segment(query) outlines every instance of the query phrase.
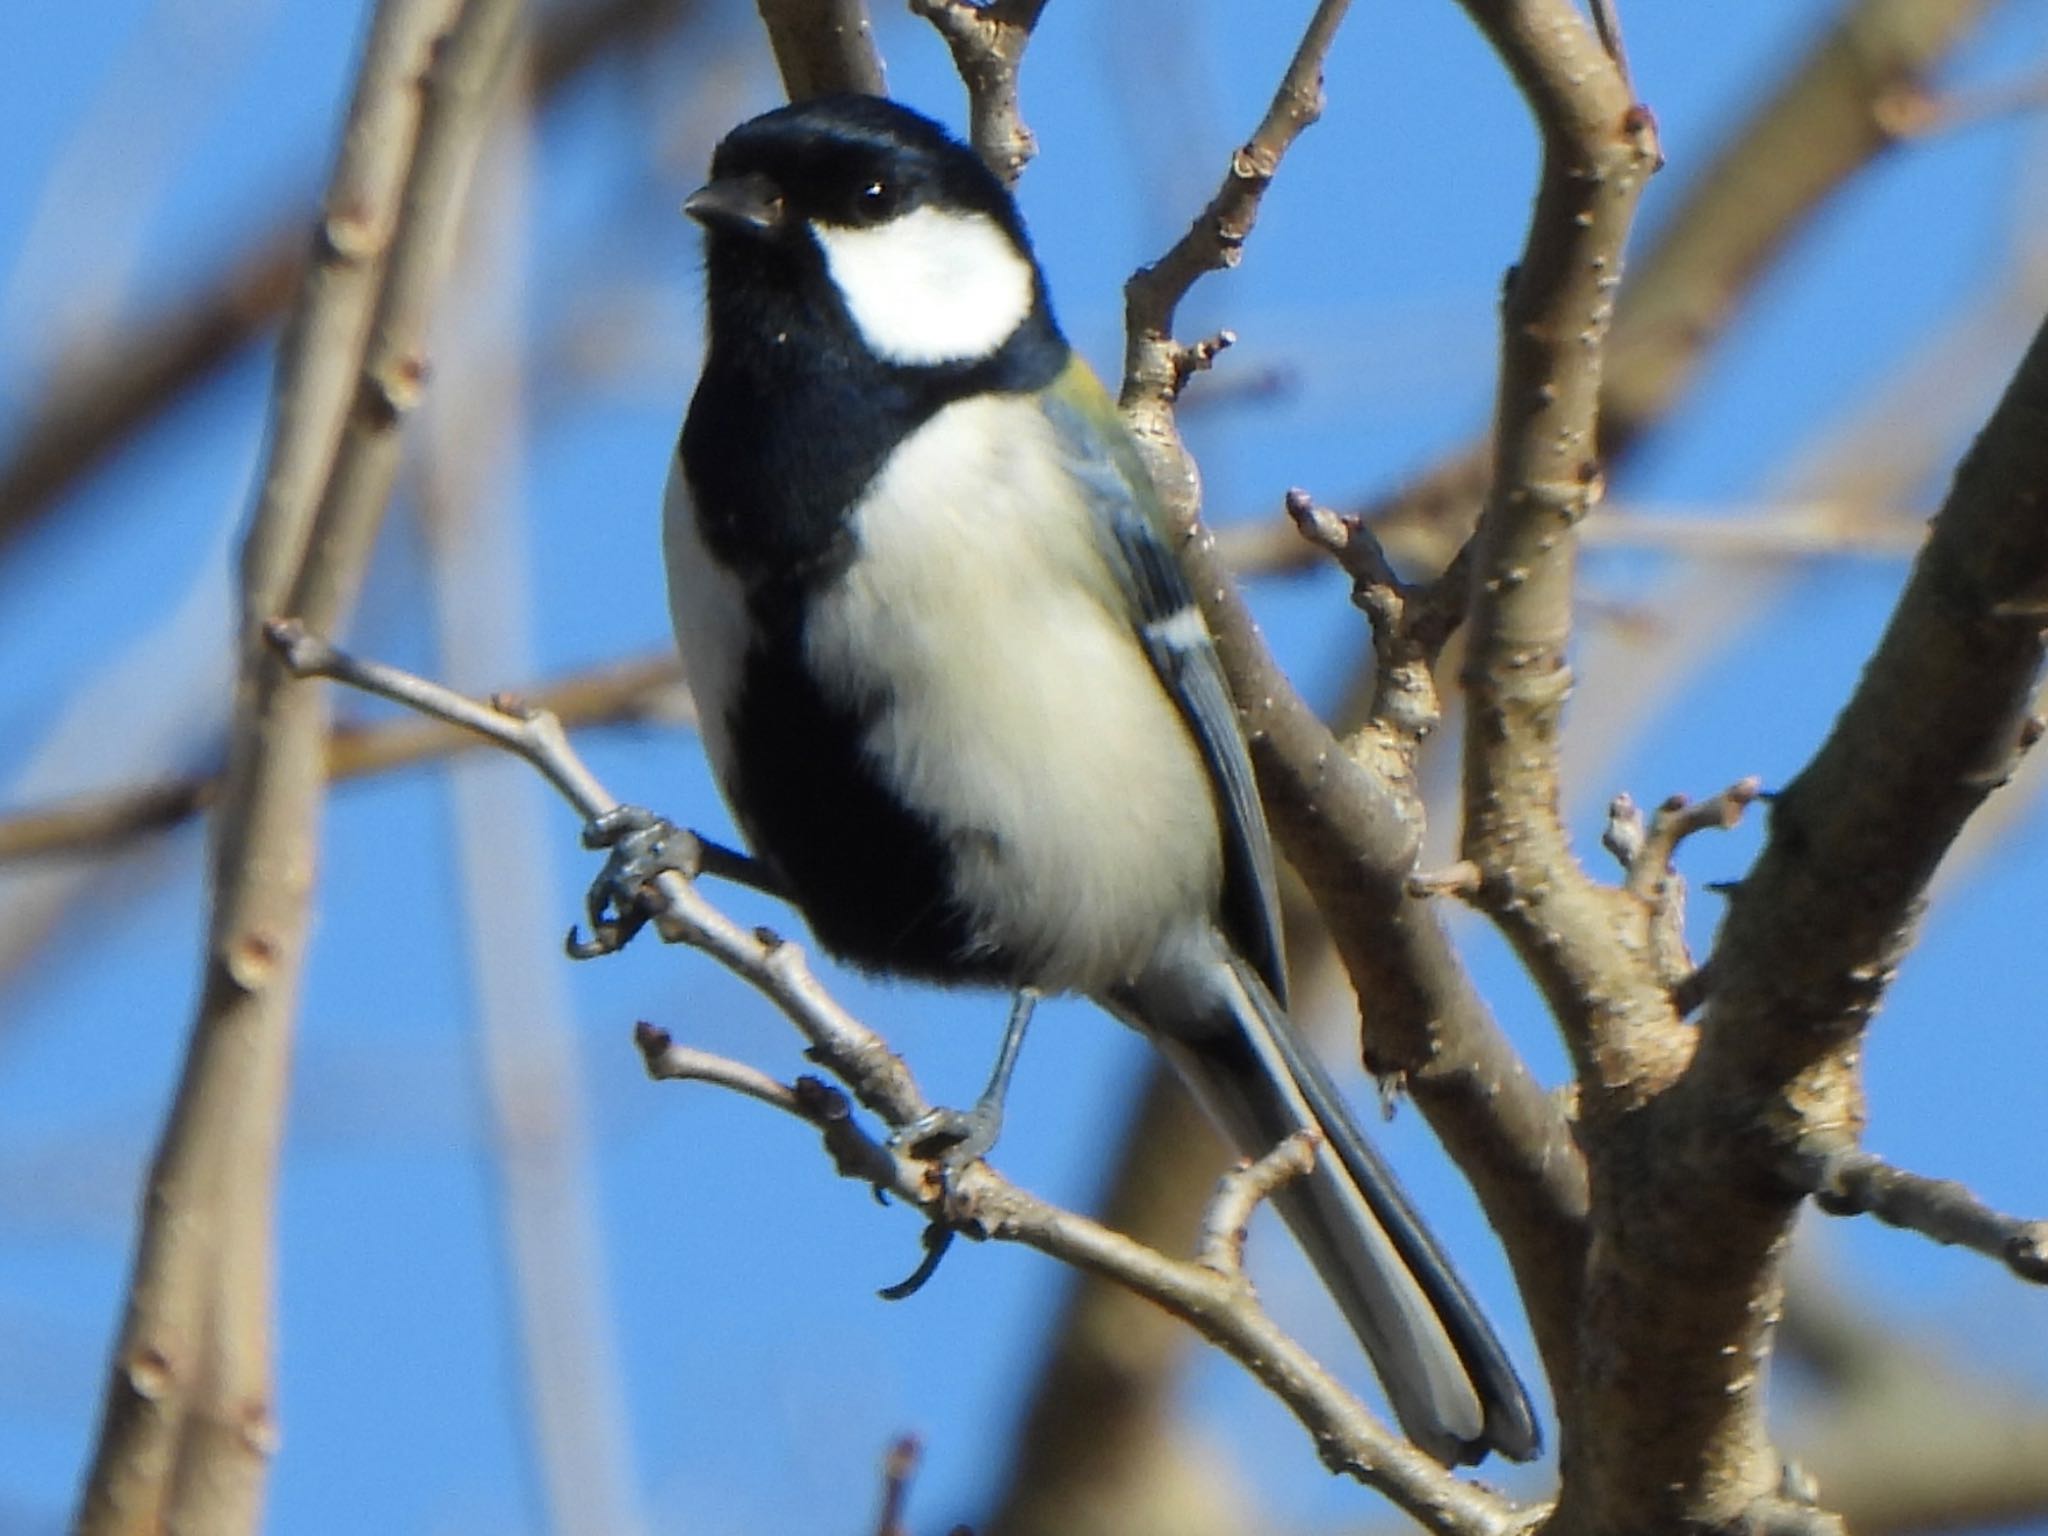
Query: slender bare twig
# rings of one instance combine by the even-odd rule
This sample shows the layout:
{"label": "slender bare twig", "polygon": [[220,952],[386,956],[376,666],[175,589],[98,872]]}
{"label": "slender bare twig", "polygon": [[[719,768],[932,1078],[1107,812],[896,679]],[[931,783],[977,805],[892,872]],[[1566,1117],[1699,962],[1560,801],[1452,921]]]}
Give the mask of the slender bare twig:
{"label": "slender bare twig", "polygon": [[915,1436],[903,1435],[892,1442],[884,1458],[882,1499],[876,1525],[876,1536],[910,1536],[907,1515],[909,1492],[921,1456],[922,1446]]}
{"label": "slender bare twig", "polygon": [[1869,1214],[1890,1225],[1914,1231],[1941,1243],[1963,1246],[2005,1264],[2016,1276],[2037,1284],[2048,1284],[2048,1221],[2015,1217],[1993,1210],[1959,1182],[1910,1173],[1849,1145],[1835,1145],[1815,1159],[1810,1178],[1816,1205],[1837,1216]]}
{"label": "slender bare twig", "polygon": [[1311,121],[1320,99],[1320,62],[1344,10],[1341,4],[1318,5],[1265,117],[1202,215],[1161,261],[1135,275],[1126,288],[1126,368],[1121,400],[1175,526],[1196,531],[1179,552],[1228,672],[1278,840],[1311,889],[1359,997],[1370,1002],[1365,1058],[1376,1075],[1401,1078],[1476,1188],[1509,1253],[1545,1356],[1569,1354],[1586,1190],[1583,1161],[1558,1105],[1541,1090],[1480,999],[1429,902],[1406,887],[1422,838],[1421,805],[1407,772],[1410,745],[1369,727],[1339,743],[1276,664],[1207,534],[1196,528],[1195,478],[1179,441],[1173,403],[1188,371],[1208,355],[1172,340],[1175,311],[1193,281],[1234,261],[1282,152]]}
{"label": "slender bare twig", "polygon": [[1360,520],[1319,505],[1302,489],[1288,491],[1284,505],[1303,542],[1327,553],[1352,579],[1352,601],[1370,620],[1376,659],[1373,695],[1366,723],[1381,727],[1386,740],[1405,755],[1404,771],[1413,774],[1419,745],[1442,718],[1434,667],[1464,612],[1467,580],[1465,560],[1457,560],[1433,582],[1419,587],[1400,578],[1371,529]]}
{"label": "slender bare twig", "polygon": [[[1158,261],[1140,270],[1126,283],[1126,349],[1122,404],[1146,443],[1174,467],[1171,485],[1183,478],[1177,434],[1166,414],[1193,372],[1208,366],[1226,337],[1190,346],[1174,340],[1173,328],[1178,305],[1200,276],[1237,265],[1266,191],[1290,145],[1322,115],[1322,66],[1349,7],[1349,0],[1319,0],[1268,110],[1249,140],[1234,155],[1222,186],[1186,232]],[[1191,523],[1193,507],[1171,508]]]}
{"label": "slender bare twig", "polygon": [[[1460,1481],[1376,1420],[1261,1309],[1238,1269],[1167,1258],[1092,1221],[1038,1201],[980,1162],[939,1181],[930,1167],[868,1136],[853,1119],[837,1089],[807,1078],[786,1089],[695,1053],[677,1055],[666,1033],[643,1024],[635,1037],[652,1073],[719,1082],[819,1127],[841,1173],[889,1190],[951,1228],[1028,1245],[1066,1263],[1112,1278],[1191,1324],[1268,1385],[1313,1434],[1324,1463],[1383,1492],[1432,1530],[1466,1536],[1501,1536],[1526,1518],[1491,1493]],[[681,874],[669,869],[652,883],[653,922],[666,940],[701,949],[767,996],[805,1037],[808,1055],[894,1131],[918,1121],[930,1107],[907,1068],[882,1039],[846,1012],[816,979],[795,944],[727,919]],[[513,714],[380,664],[353,658],[293,625],[279,624],[271,633],[287,665],[300,673],[360,684],[487,737],[528,761],[590,822],[617,806],[548,716],[531,712]],[[1306,1149],[1292,1143],[1250,1173],[1226,1182],[1208,1226],[1214,1232],[1229,1232],[1242,1222],[1250,1196],[1277,1183]]]}
{"label": "slender bare twig", "polygon": [[[325,719],[322,699],[297,687],[253,633],[246,643],[226,791],[213,842],[214,903],[205,952],[204,984],[180,1088],[152,1169],[129,1301],[76,1527],[86,1535],[167,1528],[238,1534],[256,1527],[272,1430],[270,1367],[271,1216],[292,1015],[304,944]],[[374,21],[329,204],[329,238],[340,263],[310,285],[280,361],[273,402],[272,467],[243,560],[245,614],[292,602],[324,625],[339,620],[359,579],[390,482],[395,424],[418,384],[427,303],[447,257],[463,188],[501,79],[520,8],[504,0],[470,0],[460,15],[440,0],[387,0]],[[331,347],[362,362],[361,388],[338,388]],[[388,231],[381,283],[361,275],[374,270]]]}
{"label": "slender bare twig", "polygon": [[[211,808],[223,786],[220,774],[195,774],[181,778],[82,795],[0,816],[0,866],[13,861],[100,856],[141,837],[166,832]],[[680,666],[671,653],[610,664],[534,686],[531,703],[555,714],[568,729],[628,726],[652,720],[687,725],[692,718]],[[452,757],[482,745],[471,732],[412,715],[384,722],[339,726],[326,741],[325,774],[331,783],[347,782]]]}
{"label": "slender bare twig", "polygon": [[1618,797],[1611,815],[1607,846],[1623,861],[1627,874],[1625,889],[1646,902],[1660,899],[1672,874],[1672,859],[1679,842],[1702,831],[1733,829],[1762,792],[1762,781],[1752,775],[1699,802],[1677,793],[1662,801],[1646,823],[1624,796]]}
{"label": "slender bare twig", "polygon": [[813,1119],[813,1113],[797,1090],[753,1066],[692,1047],[676,1044],[667,1032],[644,1022],[637,1026],[636,1035],[649,1075],[660,1080],[703,1082],[742,1094],[797,1118]]}
{"label": "slender bare twig", "polygon": [[788,96],[793,102],[836,92],[886,94],[886,84],[881,60],[874,43],[865,0],[756,0]]}
{"label": "slender bare twig", "polygon": [[1037,152],[1037,142],[1022,117],[1018,81],[1022,58],[1047,0],[910,0],[912,11],[930,21],[945,40],[969,94],[971,142],[985,163],[1008,185],[1014,185]]}
{"label": "slender bare twig", "polygon": [[1244,1267],[1245,1240],[1254,1211],[1284,1185],[1312,1171],[1321,1139],[1312,1131],[1299,1131],[1285,1138],[1257,1160],[1241,1164],[1224,1175],[1204,1219],[1197,1260],[1218,1273],[1249,1284]]}
{"label": "slender bare twig", "polygon": [[[1590,514],[1578,531],[1583,549],[1647,550],[1684,559],[1782,561],[1834,558],[1895,559],[1915,553],[1926,538],[1925,512],[1819,500],[1795,500],[1716,511],[1610,500]],[[1271,518],[1236,520],[1214,531],[1222,559],[1239,579],[1308,573],[1321,568],[1320,547],[1288,522]],[[1360,514],[1331,512],[1327,515],[1369,530],[1389,557],[1423,570],[1443,564],[1443,530],[1402,519],[1374,522]]]}
{"label": "slender bare twig", "polygon": [[1496,918],[1546,993],[1591,1089],[1619,1088],[1600,1076],[1620,1064],[1594,1031],[1611,1017],[1630,1032],[1669,1015],[1663,991],[1648,992],[1616,949],[1618,894],[1598,888],[1573,859],[1561,820],[1556,743],[1566,695],[1577,525],[1597,499],[1601,476],[1594,450],[1604,341],[1614,309],[1622,252],[1644,181],[1657,164],[1653,130],[1597,39],[1561,4],[1467,4],[1523,87],[1545,136],[1544,166],[1528,239],[1504,300],[1493,485],[1472,550],[1472,601],[1463,676],[1466,704],[1463,854],[1483,872],[1478,899]]}

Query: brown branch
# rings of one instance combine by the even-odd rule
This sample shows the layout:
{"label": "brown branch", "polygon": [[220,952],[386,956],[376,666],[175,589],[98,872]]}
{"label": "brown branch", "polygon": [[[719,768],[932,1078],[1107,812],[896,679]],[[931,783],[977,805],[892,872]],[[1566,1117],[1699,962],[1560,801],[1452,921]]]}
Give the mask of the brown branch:
{"label": "brown branch", "polygon": [[1288,1183],[1312,1172],[1321,1138],[1305,1130],[1286,1137],[1257,1160],[1240,1164],[1225,1174],[1205,1215],[1197,1261],[1216,1273],[1249,1289],[1250,1282],[1244,1266],[1244,1252],[1249,1226],[1255,1210]]}
{"label": "brown branch", "polygon": [[[1854,0],[1683,191],[1621,290],[1607,351],[1597,455],[1611,473],[1625,461],[1650,429],[1669,416],[1758,283],[1795,244],[1837,193],[1901,140],[1895,103],[1936,70],[1996,4],[1996,0]],[[1489,483],[1490,449],[1481,439],[1444,458],[1420,476],[1358,510],[1391,546],[1395,527],[1436,529],[1443,559],[1471,527]]]}
{"label": "brown branch", "polygon": [[[89,794],[0,816],[0,865],[24,859],[99,857],[139,838],[166,832],[213,807],[221,791],[222,776],[217,772]],[[653,719],[688,722],[689,709],[680,665],[671,653],[607,665],[535,686],[530,702],[553,713],[570,729],[631,725]],[[325,774],[329,782],[347,782],[458,755],[482,745],[474,735],[440,722],[411,716],[386,722],[339,726],[325,742]]]}
{"label": "brown branch", "polygon": [[1719,1027],[1703,1039],[1702,1069],[1748,1075],[1769,1063],[1799,1071],[1860,1033],[1907,941],[1924,885],[1967,817],[2006,777],[2037,734],[2029,716],[2048,615],[2048,328],[2044,325],[1963,465],[1856,693],[1814,759],[1772,803],[1770,842],[1734,896],[1719,949],[1740,973],[1713,1014],[1764,1021],[1747,1045]]}
{"label": "brown branch", "polygon": [[1749,777],[1698,803],[1681,794],[1670,796],[1646,819],[1627,793],[1616,796],[1610,804],[1602,843],[1621,865],[1625,876],[1623,889],[1640,904],[1649,917],[1650,961],[1661,983],[1669,990],[1680,1017],[1689,1014],[1702,999],[1706,980],[1694,966],[1685,938],[1685,882],[1675,869],[1674,856],[1679,842],[1701,831],[1733,828],[1762,791],[1760,779]]}
{"label": "brown branch", "polygon": [[[1234,154],[1222,186],[1180,240],[1157,262],[1139,270],[1126,284],[1126,348],[1122,403],[1146,446],[1175,467],[1175,482],[1184,477],[1183,456],[1168,412],[1192,372],[1207,366],[1226,339],[1190,347],[1174,340],[1172,332],[1178,306],[1195,282],[1208,273],[1235,266],[1280,161],[1299,134],[1320,117],[1323,105],[1322,66],[1350,0],[1320,0],[1267,112],[1248,142]],[[1194,509],[1187,497],[1188,504],[1169,508],[1191,523]]]}
{"label": "brown branch", "polygon": [[[256,1528],[273,1425],[270,1374],[272,1204],[292,1015],[305,941],[307,888],[315,841],[324,703],[251,643],[244,653],[228,781],[213,846],[214,904],[206,945],[202,994],[178,1095],[153,1166],[129,1302],[76,1528],[87,1535],[165,1529],[236,1533]],[[494,103],[520,10],[505,0],[471,0],[457,20],[450,5],[389,0],[375,19],[328,203],[332,262],[307,286],[278,368],[273,408],[272,465],[243,562],[245,613],[280,601],[287,591],[322,624],[338,621],[359,578],[395,463],[395,426],[416,388],[427,301],[447,260],[466,176]],[[341,348],[343,376],[360,351],[363,388],[337,392],[331,348]],[[370,278],[389,232],[381,285]]]}
{"label": "brown branch", "polygon": [[884,1459],[883,1470],[883,1495],[876,1525],[876,1536],[910,1536],[907,1514],[909,1492],[921,1455],[921,1445],[915,1436],[905,1435],[892,1442]]}
{"label": "brown branch", "polygon": [[[1364,1054],[1369,1071],[1403,1081],[1474,1187],[1509,1254],[1539,1345],[1555,1373],[1571,1355],[1586,1193],[1584,1164],[1561,1109],[1537,1084],[1478,996],[1429,901],[1406,888],[1422,836],[1421,807],[1411,773],[1412,742],[1367,730],[1339,743],[1276,665],[1206,532],[1195,532],[1180,554],[1222,655],[1279,843],[1308,884],[1367,1012]],[[1128,283],[1124,411],[1147,455],[1171,524],[1196,529],[1195,480],[1174,425],[1174,398],[1197,354],[1171,339],[1175,309],[1193,281],[1234,261],[1281,151],[1312,118],[1319,96],[1318,67],[1343,7],[1320,5],[1257,134],[1235,157],[1217,196],[1168,255]]]}
{"label": "brown branch", "polygon": [[1835,193],[1899,141],[1887,107],[1903,92],[1912,93],[1995,5],[1993,0],[1863,0],[1849,7],[1701,173],[1637,263],[1615,319],[1600,431],[1601,456],[1610,463],[1630,449],[1646,427],[1668,414],[1738,310],[1738,303],[1776,259],[1795,244]]}
{"label": "brown branch", "polygon": [[786,92],[792,101],[839,92],[885,95],[887,89],[881,60],[874,43],[865,0],[756,0]]}
{"label": "brown branch", "polygon": [[1305,490],[1287,492],[1285,509],[1303,541],[1326,552],[1352,579],[1352,602],[1368,617],[1375,649],[1375,673],[1366,724],[1378,727],[1389,741],[1404,746],[1412,762],[1414,751],[1442,718],[1434,668],[1466,607],[1467,563],[1458,558],[1433,582],[1419,587],[1401,580],[1371,529],[1360,520],[1317,505]]}
{"label": "brown branch", "polygon": [[1596,1192],[1611,1191],[1602,1267],[1589,1281],[1613,1302],[1599,1317],[1598,1391],[1608,1400],[1598,1457],[1583,1457],[1593,1508],[1650,1523],[1673,1511],[1668,1489],[1696,1486],[1707,1516],[1733,1512],[1742,1490],[1769,1488],[1778,1466],[1763,1425],[1761,1391],[1785,1241],[1818,1149],[1850,1148],[1861,1124],[1861,1034],[1905,952],[1928,880],[1967,817],[2002,779],[2033,733],[2027,712],[2043,658],[2048,559],[2048,331],[2044,326],[1962,469],[1858,689],[1811,763],[1772,802],[1767,847],[1730,898],[1728,915],[1708,963],[1707,1002],[1693,1062],[1653,1107],[1595,1146]]}
{"label": "brown branch", "polygon": [[[839,1171],[892,1192],[949,1228],[1031,1246],[1062,1262],[1112,1278],[1192,1325],[1269,1387],[1309,1430],[1326,1465],[1380,1491],[1432,1530],[1463,1536],[1503,1536],[1527,1519],[1493,1493],[1461,1481],[1379,1422],[1265,1313],[1227,1250],[1253,1196],[1269,1190],[1300,1163],[1303,1147],[1291,1141],[1248,1172],[1226,1181],[1209,1216],[1211,1263],[1173,1260],[1085,1218],[1038,1201],[980,1162],[940,1180],[932,1167],[866,1134],[837,1090],[808,1078],[784,1090],[733,1064],[676,1049],[664,1032],[643,1024],[635,1036],[651,1073],[727,1083],[820,1129]],[[662,938],[704,951],[767,997],[804,1035],[807,1057],[829,1072],[893,1131],[924,1118],[931,1107],[901,1058],[829,996],[793,944],[725,917],[682,875],[669,869],[649,886]],[[484,735],[531,763],[590,822],[618,805],[575,754],[558,724],[542,712],[509,713],[391,668],[353,658],[291,624],[271,626],[283,662],[301,673],[372,684],[377,692]]]}
{"label": "brown branch", "polygon": [[1642,1074],[1674,1070],[1667,1050],[1638,1060],[1643,1045],[1672,1021],[1667,997],[1617,943],[1631,906],[1622,894],[1599,886],[1576,863],[1561,820],[1557,746],[1570,677],[1567,662],[1576,561],[1575,528],[1599,496],[1600,470],[1594,454],[1603,352],[1625,243],[1644,181],[1659,163],[1651,125],[1597,39],[1563,3],[1467,3],[1524,90],[1542,131],[1545,158],[1528,241],[1505,294],[1492,487],[1472,548],[1472,597],[1462,678],[1466,702],[1463,855],[1482,871],[1477,899],[1513,943],[1562,1025],[1595,1112],[1603,1092],[1636,1093]]}
{"label": "brown branch", "polygon": [[1047,0],[909,0],[913,12],[931,22],[945,40],[970,97],[970,141],[984,162],[1008,185],[1013,186],[1037,151],[1036,139],[1022,119],[1018,80],[1022,57]]}
{"label": "brown branch", "polygon": [[1840,1216],[1869,1214],[1890,1225],[1914,1231],[1939,1243],[1960,1245],[2001,1262],[2022,1280],[2048,1285],[2048,1221],[2018,1218],[1995,1211],[1958,1182],[1910,1173],[1854,1148],[1836,1143],[1815,1159],[1810,1179],[1816,1205],[1830,1214]]}
{"label": "brown branch", "polygon": [[[0,553],[57,507],[58,502],[179,401],[217,376],[266,335],[291,302],[310,263],[333,262],[337,233],[346,243],[349,223],[362,211],[337,204],[315,250],[309,247],[305,198],[299,197],[279,225],[254,234],[219,269],[153,313],[124,324],[120,346],[63,363],[27,423],[12,435],[0,464]],[[676,22],[694,9],[693,0],[594,0],[547,7],[532,51],[532,89],[538,103],[553,99],[595,61]]]}

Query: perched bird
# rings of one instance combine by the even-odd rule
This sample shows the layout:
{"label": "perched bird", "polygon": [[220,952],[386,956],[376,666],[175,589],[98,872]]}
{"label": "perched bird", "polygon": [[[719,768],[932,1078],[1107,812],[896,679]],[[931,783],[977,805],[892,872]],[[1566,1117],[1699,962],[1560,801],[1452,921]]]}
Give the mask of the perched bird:
{"label": "perched bird", "polygon": [[1282,1191],[1277,1204],[1365,1344],[1406,1432],[1444,1463],[1534,1455],[1540,1439],[1530,1402],[1490,1327],[1287,1019],[1272,853],[1246,750],[1211,640],[1160,529],[1153,487],[1111,400],[1057,328],[1033,250],[1010,194],[972,153],[926,117],[879,97],[837,96],[786,107],[740,125],[715,150],[711,180],[684,207],[705,229],[708,349],[667,492],[665,538],[673,617],[711,763],[746,840],[832,954],[871,972],[1010,989],[1021,998],[990,1095],[946,1127],[977,1154],[992,1137],[1003,1079],[1037,992],[1083,993],[1155,1039],[1242,1152],[1255,1157],[1304,1127],[1325,1139],[1313,1172]]}

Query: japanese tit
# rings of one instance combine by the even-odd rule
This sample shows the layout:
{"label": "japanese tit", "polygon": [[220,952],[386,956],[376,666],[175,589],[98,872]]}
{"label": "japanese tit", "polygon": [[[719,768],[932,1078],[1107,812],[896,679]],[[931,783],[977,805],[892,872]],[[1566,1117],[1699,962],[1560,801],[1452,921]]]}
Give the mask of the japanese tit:
{"label": "japanese tit", "polygon": [[673,618],[711,763],[741,830],[830,952],[865,970],[952,984],[1085,994],[1156,1041],[1242,1152],[1255,1157],[1303,1127],[1325,1139],[1312,1174],[1283,1190],[1277,1203],[1373,1359],[1399,1420],[1416,1442],[1448,1465],[1539,1449],[1533,1407],[1490,1327],[1288,1019],[1271,849],[1245,746],[1210,637],[1160,529],[1153,487],[1108,395],[1060,333],[1015,203],[975,155],[926,118],[884,99],[842,95],[779,109],[737,127],[714,152],[712,178],[684,207],[705,229],[708,349],[666,494],[665,539]]}

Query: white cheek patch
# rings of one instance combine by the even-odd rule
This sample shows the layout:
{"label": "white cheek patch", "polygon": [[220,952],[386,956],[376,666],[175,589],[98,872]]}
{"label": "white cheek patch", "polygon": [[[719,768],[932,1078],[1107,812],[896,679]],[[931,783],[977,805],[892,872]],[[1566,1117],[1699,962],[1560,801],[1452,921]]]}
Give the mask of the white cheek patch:
{"label": "white cheek patch", "polygon": [[832,279],[871,351],[886,361],[907,366],[925,366],[976,359],[994,352],[1028,316],[1034,299],[1033,268],[1000,227],[986,215],[949,212],[927,205],[881,225],[864,228],[811,224]]}

